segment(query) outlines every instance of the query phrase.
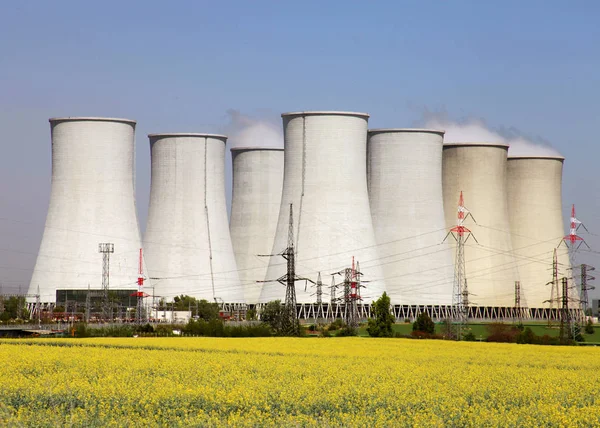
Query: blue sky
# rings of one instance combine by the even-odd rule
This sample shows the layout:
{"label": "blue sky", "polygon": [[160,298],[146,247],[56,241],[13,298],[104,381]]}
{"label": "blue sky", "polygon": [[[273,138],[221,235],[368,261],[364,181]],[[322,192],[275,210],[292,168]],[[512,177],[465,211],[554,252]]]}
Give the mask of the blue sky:
{"label": "blue sky", "polygon": [[[391,2],[337,1],[274,2],[269,1],[209,2],[106,1],[98,2],[64,1],[0,2],[0,121],[4,150],[0,162],[0,279],[5,289],[27,288],[41,238],[50,188],[50,148],[48,117],[93,115],[137,119],[137,167],[138,207],[141,222],[145,224],[149,187],[149,147],[146,135],[151,132],[223,132],[229,125],[228,109],[275,121],[283,111],[335,109],[370,112],[370,127],[411,127],[428,111],[441,111],[456,119],[482,118],[492,127],[515,127],[526,135],[547,140],[567,157],[564,175],[564,204],[577,203],[579,216],[593,233],[600,235],[599,187],[597,168],[600,151],[597,139],[600,91],[600,2],[591,1],[560,2],[556,1],[395,1]],[[588,254],[580,260],[600,266],[599,256]],[[589,236],[590,244],[600,252],[600,238]]]}

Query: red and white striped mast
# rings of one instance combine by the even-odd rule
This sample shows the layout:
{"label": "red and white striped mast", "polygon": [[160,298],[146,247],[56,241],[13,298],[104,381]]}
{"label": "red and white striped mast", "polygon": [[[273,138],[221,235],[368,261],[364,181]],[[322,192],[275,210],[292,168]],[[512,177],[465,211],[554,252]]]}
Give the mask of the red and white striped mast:
{"label": "red and white striped mast", "polygon": [[143,270],[143,250],[141,247],[139,250],[139,256],[138,277],[137,281],[138,289],[137,293],[133,293],[137,297],[136,316],[136,321],[138,324],[142,324],[144,320],[144,313],[143,300],[146,295],[143,290],[144,281]]}

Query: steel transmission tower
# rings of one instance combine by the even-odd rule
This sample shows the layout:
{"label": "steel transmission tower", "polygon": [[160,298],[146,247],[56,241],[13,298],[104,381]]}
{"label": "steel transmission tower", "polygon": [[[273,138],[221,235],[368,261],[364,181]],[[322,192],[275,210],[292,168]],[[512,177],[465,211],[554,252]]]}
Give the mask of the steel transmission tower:
{"label": "steel transmission tower", "polygon": [[[572,206],[570,222],[570,230],[569,235],[563,236],[563,241],[567,246],[570,250],[570,255],[572,259],[575,253],[584,243],[589,249],[589,246],[583,238],[577,234],[578,230],[583,227],[584,230],[589,233],[589,232],[583,223],[576,218],[575,205],[573,204]],[[573,260],[570,261],[573,262]]]}
{"label": "steel transmission tower", "polygon": [[464,205],[464,200],[462,191],[460,192],[457,215],[457,225],[450,230],[444,239],[444,242],[450,235],[454,238],[456,242],[455,273],[454,278],[452,307],[453,320],[456,330],[456,339],[461,341],[463,330],[468,323],[469,299],[465,267],[464,245],[471,236],[477,242],[476,238],[468,228],[464,226],[464,222],[469,216],[475,221],[471,213]]}
{"label": "steel transmission tower", "polygon": [[519,324],[523,323],[522,322],[521,299],[521,286],[520,281],[515,281],[515,309],[514,307],[515,313],[515,321]]}
{"label": "steel transmission tower", "polygon": [[[581,221],[576,218],[575,204],[572,205],[570,224],[570,228],[569,235],[563,237],[563,241],[569,250],[569,259],[572,267],[576,266],[576,256],[580,247],[584,244],[589,250],[590,248],[585,239],[577,234],[580,228],[582,228],[589,233],[589,231]],[[583,320],[588,303],[587,292],[582,285],[580,292],[579,308],[581,311],[580,318]]]}
{"label": "steel transmission tower", "polygon": [[[308,278],[297,277],[295,267],[295,254],[293,224],[293,204],[290,204],[288,236],[287,248],[282,252],[278,254],[287,260],[287,273],[275,280],[286,287],[284,310],[282,321],[282,333],[286,335],[300,335],[300,327],[297,312],[296,295],[295,282],[302,280],[316,284]],[[259,282],[272,282],[272,280],[258,281]],[[273,255],[267,255],[270,257]]]}
{"label": "steel transmission tower", "polygon": [[349,313],[347,323],[352,329],[357,329],[359,323],[358,302],[361,298],[360,294],[361,282],[360,277],[362,274],[359,269],[359,265],[358,261],[354,264],[354,257],[352,263],[352,267],[350,283],[349,306]]}
{"label": "steel transmission tower", "polygon": [[103,295],[103,302],[102,307],[103,317],[105,321],[111,319],[111,307],[109,299],[109,289],[110,267],[110,254],[114,252],[114,243],[99,243],[99,253],[102,253],[103,261],[102,287]]}
{"label": "steel transmission tower", "polygon": [[[343,313],[345,324],[352,329],[357,329],[359,320],[358,301],[362,299],[360,293],[360,289],[365,287],[361,285],[361,278],[362,274],[359,270],[359,263],[352,260],[352,267],[344,269],[338,272],[332,274],[332,284],[331,286],[332,304],[342,302],[344,310]],[[335,289],[343,285],[343,296],[335,299]],[[339,284],[335,284],[334,279],[336,275],[343,275],[344,281]]]}
{"label": "steel transmission tower", "polygon": [[282,254],[283,258],[287,260],[287,271],[285,275],[277,280],[286,286],[286,290],[284,312],[282,323],[282,329],[285,334],[295,335],[299,335],[299,323],[296,312],[296,296],[295,283],[296,279],[295,264],[294,233],[293,228],[293,207],[290,203],[289,225],[288,234],[288,245],[286,249]]}
{"label": "steel transmission tower", "polygon": [[316,301],[317,305],[322,305],[322,293],[323,295],[322,288],[322,283],[321,274],[319,271],[316,286]]}
{"label": "steel transmission tower", "polygon": [[589,306],[589,300],[588,291],[596,288],[593,286],[589,286],[589,281],[592,281],[596,278],[587,273],[596,269],[594,267],[583,263],[580,267],[580,271],[581,279],[580,277],[581,285],[580,291],[581,297],[581,309],[585,317]]}
{"label": "steel transmission tower", "polygon": [[551,296],[549,301],[550,311],[548,318],[548,325],[551,326],[554,315],[554,302],[557,302],[557,311],[559,306],[558,302],[560,293],[559,292],[559,277],[558,264],[557,249],[555,248],[553,252],[552,271],[552,281],[546,284],[551,286]]}
{"label": "steel transmission tower", "polygon": [[317,291],[312,295],[316,296],[316,322],[318,322],[321,317],[325,317],[323,306],[323,285],[320,271],[318,274],[317,281],[315,286]]}
{"label": "steel transmission tower", "polygon": [[573,329],[571,315],[569,309],[568,286],[568,282],[566,277],[562,277],[562,295],[561,299],[560,322],[560,330],[559,337],[562,344],[573,338]]}

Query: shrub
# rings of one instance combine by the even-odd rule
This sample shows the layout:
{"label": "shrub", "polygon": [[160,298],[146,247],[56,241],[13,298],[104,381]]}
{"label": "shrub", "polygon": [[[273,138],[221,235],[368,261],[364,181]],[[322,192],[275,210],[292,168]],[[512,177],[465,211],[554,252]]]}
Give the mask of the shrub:
{"label": "shrub", "polygon": [[357,336],[358,332],[357,329],[351,327],[346,325],[342,328],[336,333],[336,337],[356,336]]}
{"label": "shrub", "polygon": [[464,334],[464,340],[467,341],[472,342],[476,341],[476,337],[475,336],[472,332],[468,332],[465,336]]}
{"label": "shrub", "polygon": [[424,332],[430,334],[434,334],[435,330],[435,325],[431,318],[426,312],[423,312],[418,315],[416,320],[413,324],[413,332],[417,331]]}
{"label": "shrub", "polygon": [[427,333],[419,330],[413,330],[410,335],[412,338],[419,339],[428,339],[430,336],[431,335]]}
{"label": "shrub", "polygon": [[594,334],[594,327],[591,319],[588,319],[588,320],[585,327],[585,333],[588,334]]}
{"label": "shrub", "polygon": [[500,342],[515,343],[520,332],[517,327],[508,325],[503,323],[492,323],[487,326],[488,332],[487,342]]}
{"label": "shrub", "polygon": [[526,327],[522,332],[517,335],[516,342],[520,344],[533,344],[537,342],[539,338],[533,332],[530,327]]}

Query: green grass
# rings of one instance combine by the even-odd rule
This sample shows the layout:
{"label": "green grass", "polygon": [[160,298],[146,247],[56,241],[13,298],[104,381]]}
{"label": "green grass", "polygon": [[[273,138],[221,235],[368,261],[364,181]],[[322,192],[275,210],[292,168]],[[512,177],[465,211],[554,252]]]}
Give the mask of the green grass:
{"label": "green grass", "polygon": [[[559,325],[556,323],[549,327],[547,322],[532,322],[530,323],[523,323],[524,327],[528,327],[538,336],[549,335],[547,336],[555,337],[559,335]],[[469,323],[468,328],[475,336],[479,340],[485,340],[488,335],[488,323]],[[394,332],[397,332],[404,335],[410,335],[412,331],[412,323],[397,323],[392,326]],[[594,326],[594,334],[586,334],[582,332],[586,343],[600,343],[600,325],[598,326]],[[366,329],[366,324],[359,329],[359,336],[368,336]],[[442,323],[436,323],[436,333],[442,334]]]}

